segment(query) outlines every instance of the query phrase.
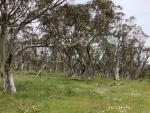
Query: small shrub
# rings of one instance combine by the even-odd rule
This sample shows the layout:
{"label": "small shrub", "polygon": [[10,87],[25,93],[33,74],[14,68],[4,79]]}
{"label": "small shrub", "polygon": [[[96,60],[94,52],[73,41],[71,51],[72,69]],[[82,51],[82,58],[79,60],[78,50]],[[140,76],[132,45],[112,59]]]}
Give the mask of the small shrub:
{"label": "small shrub", "polygon": [[70,96],[74,95],[74,92],[72,88],[68,87],[67,87],[65,88],[64,89],[64,95],[69,96]]}

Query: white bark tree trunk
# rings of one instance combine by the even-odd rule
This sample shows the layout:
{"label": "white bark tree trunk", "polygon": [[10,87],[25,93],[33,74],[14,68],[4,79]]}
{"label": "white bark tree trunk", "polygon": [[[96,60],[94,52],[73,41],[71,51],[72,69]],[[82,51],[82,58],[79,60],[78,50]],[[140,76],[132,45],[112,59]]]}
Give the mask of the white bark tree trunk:
{"label": "white bark tree trunk", "polygon": [[117,61],[115,72],[115,80],[120,80],[120,76],[119,71],[120,70],[119,65],[119,61]]}
{"label": "white bark tree trunk", "polygon": [[[10,71],[11,70],[11,66],[12,56],[9,52],[10,52],[9,49],[10,48],[6,46],[10,46],[9,45],[5,43],[9,40],[7,40],[7,34],[6,36],[7,32],[6,34],[7,29],[5,27],[7,26],[4,26],[4,28],[0,33],[0,69],[3,79],[2,77],[3,81],[3,87],[5,92],[16,92],[16,88],[13,80],[13,77]],[[10,43],[12,43],[11,41]]]}
{"label": "white bark tree trunk", "polygon": [[8,92],[15,93],[16,92],[16,88],[14,83],[13,76],[11,73],[7,72],[5,72],[4,75],[4,85],[3,83],[4,88],[4,92]]}
{"label": "white bark tree trunk", "polygon": [[120,66],[119,68],[120,64],[119,66],[120,62],[119,53],[119,44],[120,46],[119,42],[118,42],[115,53],[115,62],[116,60],[115,64],[116,62],[115,71],[115,80],[120,80],[120,75],[119,70],[120,72]]}

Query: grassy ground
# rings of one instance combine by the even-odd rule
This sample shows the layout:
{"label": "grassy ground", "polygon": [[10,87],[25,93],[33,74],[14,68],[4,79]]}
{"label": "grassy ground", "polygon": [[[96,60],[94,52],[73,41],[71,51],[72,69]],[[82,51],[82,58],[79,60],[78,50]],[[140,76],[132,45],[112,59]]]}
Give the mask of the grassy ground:
{"label": "grassy ground", "polygon": [[[116,81],[106,79],[94,78],[90,81],[86,81],[68,80],[64,74],[56,73],[58,74],[50,74],[46,76],[43,76],[39,78],[34,78],[33,75],[24,74],[24,73],[17,72],[15,78],[18,93],[14,94],[8,94],[0,92],[0,113],[150,113],[150,80],[143,80],[125,81],[121,82],[122,84],[120,85],[120,81],[116,82]],[[0,85],[2,84],[0,81]]]}

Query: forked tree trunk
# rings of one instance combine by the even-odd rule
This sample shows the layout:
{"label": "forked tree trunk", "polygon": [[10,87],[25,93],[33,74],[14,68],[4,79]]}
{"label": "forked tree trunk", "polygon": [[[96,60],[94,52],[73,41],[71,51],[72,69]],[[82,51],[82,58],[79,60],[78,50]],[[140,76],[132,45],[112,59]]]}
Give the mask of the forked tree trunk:
{"label": "forked tree trunk", "polygon": [[68,77],[75,77],[75,74],[72,64],[69,65],[69,70]]}
{"label": "forked tree trunk", "polygon": [[10,70],[11,70],[11,67],[12,55],[9,55],[9,57],[6,61],[5,67],[4,68],[3,77],[4,83],[3,84],[4,88],[4,92],[8,92],[15,93],[16,92],[16,88],[14,83],[13,76]]}
{"label": "forked tree trunk", "polygon": [[12,75],[10,72],[11,67],[12,55],[9,53],[11,52],[14,40],[10,40],[14,38],[11,37],[11,39],[9,39],[8,34],[9,34],[8,31],[7,26],[8,28],[7,23],[8,23],[7,20],[8,20],[7,17],[8,16],[7,11],[7,5],[6,7],[7,1],[5,0],[3,4],[2,5],[3,7],[1,11],[0,10],[1,14],[2,22],[4,24],[1,24],[0,29],[0,71],[2,74],[3,79],[4,83],[3,82],[4,91],[9,92],[16,92],[16,91]]}
{"label": "forked tree trunk", "polygon": [[84,73],[86,78],[84,79],[90,79],[90,78],[93,74],[92,70],[92,66],[91,63],[87,63],[86,65],[85,72],[86,73]]}
{"label": "forked tree trunk", "polygon": [[16,88],[14,82],[12,72],[11,74],[9,71],[3,73],[4,75],[4,81],[3,85],[4,89],[4,92],[8,92],[15,93],[16,92]]}
{"label": "forked tree trunk", "polygon": [[[6,92],[16,92],[16,88],[14,84],[13,77],[10,71],[11,69],[11,67],[12,55],[8,53],[8,50],[6,48],[6,37],[5,39],[6,35],[5,32],[3,32],[1,33],[0,42],[0,71],[2,75],[3,83],[3,88],[5,89],[2,89]],[[8,56],[10,57],[7,57]]]}
{"label": "forked tree trunk", "polygon": [[41,75],[43,71],[44,71],[47,66],[47,62],[42,66],[41,67],[39,71],[38,70],[37,76]]}
{"label": "forked tree trunk", "polygon": [[16,92],[16,88],[14,83],[13,76],[10,70],[11,69],[11,65],[6,62],[5,66],[2,66],[1,64],[1,71],[3,82],[3,91],[5,92],[9,92],[13,93]]}

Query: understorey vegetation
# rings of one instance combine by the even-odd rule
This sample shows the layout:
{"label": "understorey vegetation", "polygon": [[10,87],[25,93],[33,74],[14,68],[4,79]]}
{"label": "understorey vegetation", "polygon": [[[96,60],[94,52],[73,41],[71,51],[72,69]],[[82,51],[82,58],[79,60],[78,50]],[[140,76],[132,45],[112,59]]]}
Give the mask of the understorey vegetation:
{"label": "understorey vegetation", "polygon": [[[3,113],[149,113],[150,109],[150,79],[128,80],[124,80],[118,81],[110,79],[102,78],[98,76],[94,76],[91,80],[86,81],[80,80],[68,80],[67,74],[61,73],[51,73],[44,76],[35,77],[35,75],[21,72],[13,72],[14,76],[14,80],[16,84],[17,89],[17,93],[12,94],[4,93],[0,92],[0,112]],[[2,84],[1,80],[0,84]]]}

